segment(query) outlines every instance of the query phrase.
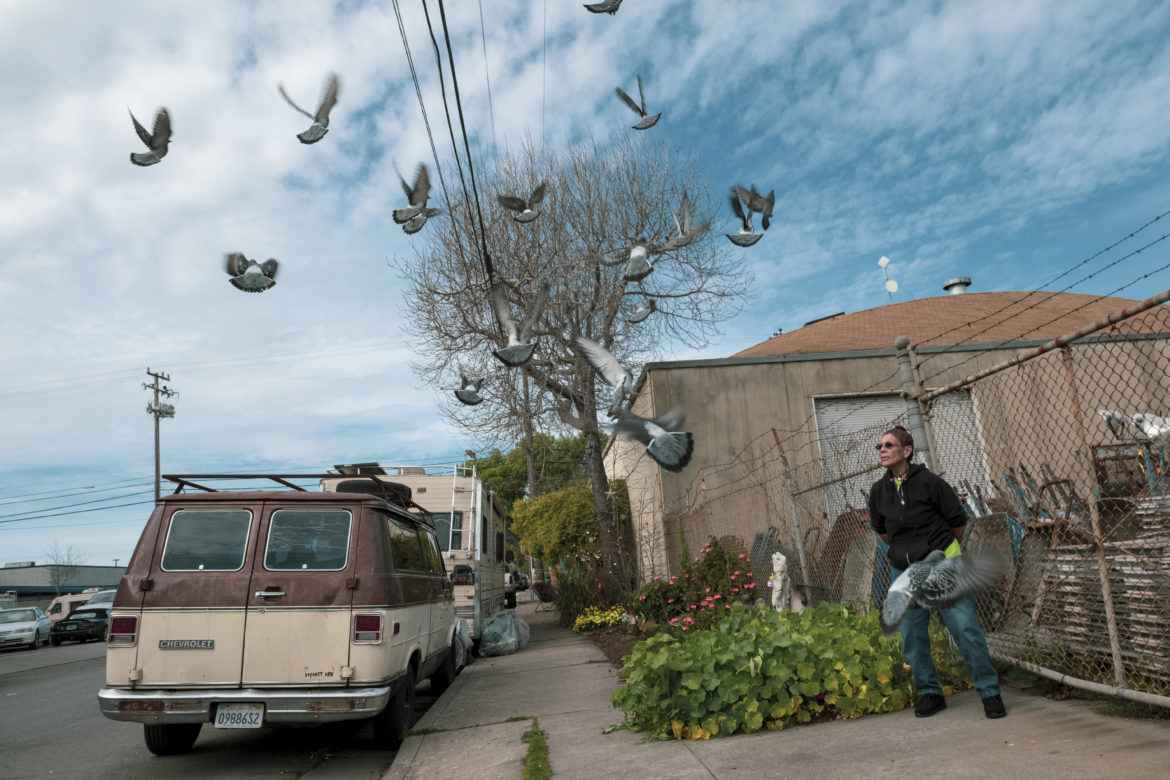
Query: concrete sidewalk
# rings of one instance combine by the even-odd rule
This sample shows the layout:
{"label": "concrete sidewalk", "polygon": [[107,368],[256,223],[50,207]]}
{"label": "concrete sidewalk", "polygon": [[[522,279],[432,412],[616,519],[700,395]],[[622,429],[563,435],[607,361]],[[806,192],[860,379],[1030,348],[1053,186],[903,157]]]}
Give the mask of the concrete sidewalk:
{"label": "concrete sidewalk", "polygon": [[1166,777],[1170,763],[1170,724],[1160,721],[1123,719],[1096,714],[1084,700],[1057,701],[1005,688],[1006,719],[987,720],[973,690],[948,697],[948,709],[929,719],[915,719],[912,710],[788,729],[695,742],[643,742],[644,735],[623,731],[603,735],[603,729],[621,721],[622,715],[608,701],[621,682],[603,654],[588,638],[556,625],[556,613],[534,612],[535,602],[525,602],[517,610],[532,629],[528,648],[510,656],[475,660],[413,727],[422,734],[408,736],[384,778],[465,778],[471,780],[519,777],[528,746],[520,740],[534,716],[547,733],[552,773],[563,778],[759,778],[781,776],[829,778],[939,776],[966,778],[1007,777],[1049,778]]}

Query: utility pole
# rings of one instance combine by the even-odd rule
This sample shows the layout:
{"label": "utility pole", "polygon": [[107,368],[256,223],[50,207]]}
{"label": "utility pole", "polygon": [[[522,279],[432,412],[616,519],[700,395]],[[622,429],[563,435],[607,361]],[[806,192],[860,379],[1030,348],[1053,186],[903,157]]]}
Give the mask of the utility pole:
{"label": "utility pole", "polygon": [[159,381],[170,381],[170,377],[160,372],[152,372],[148,366],[146,373],[154,379],[151,384],[143,383],[143,389],[153,390],[153,402],[147,405],[146,411],[154,417],[154,430],[155,496],[156,504],[161,498],[161,485],[159,420],[165,417],[174,418],[174,405],[167,403],[160,403],[160,395],[168,398],[178,393],[165,386],[160,386]]}

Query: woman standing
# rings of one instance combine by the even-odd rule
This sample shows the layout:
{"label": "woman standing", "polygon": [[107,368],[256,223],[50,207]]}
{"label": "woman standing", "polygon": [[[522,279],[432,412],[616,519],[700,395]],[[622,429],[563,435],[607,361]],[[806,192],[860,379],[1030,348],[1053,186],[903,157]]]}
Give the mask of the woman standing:
{"label": "woman standing", "polygon": [[[871,527],[889,547],[887,557],[892,567],[891,583],[911,564],[921,561],[934,550],[942,550],[950,557],[958,555],[966,521],[960,501],[951,486],[921,464],[910,463],[914,450],[913,437],[904,427],[897,426],[884,433],[877,447],[881,464],[888,471],[871,488],[868,504]],[[938,612],[960,651],[983,703],[986,718],[1000,718],[1006,714],[1000,693],[997,674],[991,662],[984,635],[976,617],[974,596],[967,596],[954,606]],[[947,707],[931,656],[929,627],[930,610],[912,609],[907,611],[899,629],[902,635],[904,655],[912,670],[914,684],[920,695],[915,711],[916,717],[928,717]]]}

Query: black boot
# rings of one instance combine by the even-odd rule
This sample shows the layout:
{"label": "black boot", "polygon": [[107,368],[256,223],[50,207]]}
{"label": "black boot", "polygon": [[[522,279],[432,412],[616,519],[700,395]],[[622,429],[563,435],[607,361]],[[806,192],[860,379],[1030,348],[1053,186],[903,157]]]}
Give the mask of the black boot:
{"label": "black boot", "polygon": [[915,708],[915,715],[920,718],[929,717],[946,708],[947,706],[945,699],[941,694],[931,693],[926,693],[921,696]]}

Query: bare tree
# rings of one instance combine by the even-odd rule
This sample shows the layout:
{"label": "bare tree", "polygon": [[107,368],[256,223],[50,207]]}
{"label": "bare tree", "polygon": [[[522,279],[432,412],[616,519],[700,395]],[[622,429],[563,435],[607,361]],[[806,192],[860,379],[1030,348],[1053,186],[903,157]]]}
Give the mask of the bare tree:
{"label": "bare tree", "polygon": [[50,583],[58,596],[62,595],[62,591],[68,583],[76,574],[81,565],[85,562],[84,556],[72,544],[62,549],[58,541],[54,540],[52,547],[46,550],[45,554],[50,563],[48,570]]}
{"label": "bare tree", "polygon": [[[513,441],[530,438],[534,426],[561,432],[568,425],[586,434],[589,473],[602,539],[602,555],[610,572],[618,571],[618,534],[602,458],[597,409],[612,393],[573,348],[573,336],[580,333],[603,345],[631,371],[679,342],[694,347],[705,345],[720,323],[738,311],[746,297],[748,274],[737,262],[738,252],[719,236],[706,235],[692,242],[668,241],[679,233],[677,214],[685,194],[694,202],[692,221],[699,237],[715,212],[693,159],[675,160],[663,146],[627,138],[606,149],[593,142],[538,155],[529,142],[520,152],[500,158],[484,179],[480,163],[480,204],[461,199],[451,204],[450,219],[428,223],[415,257],[396,259],[396,268],[412,285],[406,296],[417,373],[434,388],[457,386],[460,374],[485,378],[482,405],[464,407],[448,392],[441,395],[441,412],[471,434]],[[506,369],[491,353],[506,343],[489,301],[490,285],[502,280],[517,320],[544,283],[551,287],[547,304],[534,332],[540,342],[535,357],[520,369]],[[495,200],[500,193],[527,196],[542,180],[548,184],[539,219],[521,224]],[[653,272],[637,283],[623,280],[625,261],[635,242],[652,247]],[[635,308],[653,302],[656,311],[637,325],[627,322]],[[615,265],[598,262],[607,253]]]}

